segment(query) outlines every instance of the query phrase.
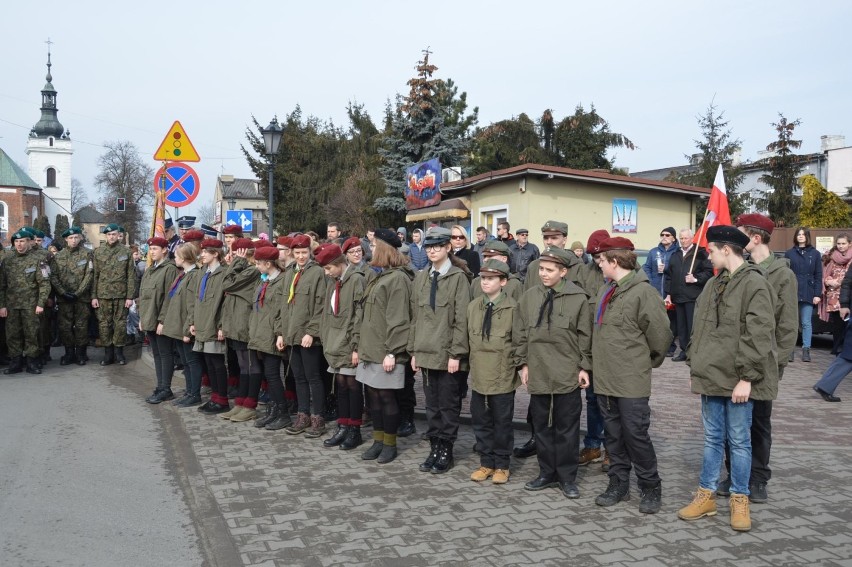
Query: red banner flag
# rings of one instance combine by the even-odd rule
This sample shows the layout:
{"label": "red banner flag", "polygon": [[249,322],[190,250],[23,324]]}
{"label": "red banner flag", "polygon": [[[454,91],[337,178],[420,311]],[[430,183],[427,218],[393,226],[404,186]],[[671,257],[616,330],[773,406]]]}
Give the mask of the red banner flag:
{"label": "red banner flag", "polygon": [[703,223],[696,234],[695,241],[696,245],[702,247],[707,247],[707,242],[706,235],[708,227],[722,225],[731,225],[729,206],[723,172],[721,163],[718,168],[714,183],[712,189]]}

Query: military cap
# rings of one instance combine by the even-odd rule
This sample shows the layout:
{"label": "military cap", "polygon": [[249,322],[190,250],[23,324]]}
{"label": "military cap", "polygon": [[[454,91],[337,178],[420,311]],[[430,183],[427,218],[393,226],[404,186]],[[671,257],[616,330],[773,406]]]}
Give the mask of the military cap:
{"label": "military cap", "polygon": [[384,228],[379,228],[374,231],[375,238],[391,246],[396,248],[400,248],[402,244],[397,233],[390,229]]}
{"label": "military cap", "polygon": [[427,229],[424,239],[424,246],[440,244],[449,242],[452,234],[451,230],[443,227],[434,226]]}
{"label": "military cap", "polygon": [[508,278],[510,274],[510,268],[506,263],[492,258],[486,260],[485,261],[480,270],[480,276],[495,276]]}
{"label": "military cap", "polygon": [[749,243],[751,238],[731,225],[720,225],[718,226],[711,226],[707,231],[707,239],[708,243],[712,242],[722,245],[727,244],[734,245],[744,249]]}
{"label": "military cap", "polygon": [[255,250],[255,260],[273,261],[278,260],[279,256],[278,250],[273,246],[265,246]]}
{"label": "military cap", "polygon": [[338,259],[343,257],[342,249],[338,245],[331,243],[326,243],[320,245],[314,252],[314,256],[317,263],[321,266],[325,266]]}
{"label": "military cap", "polygon": [[525,228],[518,228],[515,233],[516,235],[521,234],[528,234],[529,232],[529,230]]}
{"label": "military cap", "polygon": [[357,237],[353,236],[345,240],[341,246],[342,252],[347,253],[351,249],[357,247],[361,247],[363,242]]}
{"label": "military cap", "polygon": [[62,238],[66,238],[74,234],[78,235],[82,235],[82,231],[81,227],[73,226],[62,232],[61,236]]}
{"label": "military cap", "polygon": [[240,249],[255,249],[255,243],[251,240],[247,238],[237,238],[232,242],[231,246],[231,250],[234,251]]}
{"label": "military cap", "polygon": [[234,235],[239,237],[243,237],[243,231],[241,226],[236,224],[231,224],[226,226],[223,230],[223,234],[228,235]]}
{"label": "military cap", "polygon": [[211,226],[202,223],[200,226],[200,230],[208,237],[213,238],[218,238],[219,234],[218,230]]}
{"label": "military cap", "polygon": [[311,239],[308,235],[300,234],[300,235],[293,237],[291,248],[295,249],[298,248],[310,248],[311,243]]}
{"label": "military cap", "polygon": [[217,239],[213,238],[204,238],[201,242],[201,248],[203,249],[212,248],[217,249],[223,247],[223,242]]}
{"label": "military cap", "polygon": [[542,252],[539,259],[542,261],[548,261],[560,264],[565,267],[569,267],[571,264],[571,255],[576,259],[573,252],[569,252],[559,248],[551,247]]}
{"label": "military cap", "polygon": [[107,233],[116,231],[120,232],[124,232],[124,228],[119,225],[115,223],[110,223],[103,227],[101,231],[102,233],[107,234]]}
{"label": "military cap", "polygon": [[737,217],[736,222],[736,227],[748,227],[762,230],[770,234],[774,231],[775,225],[773,221],[767,216],[756,213],[752,213],[750,214],[742,214]]}
{"label": "military cap", "polygon": [[497,240],[491,240],[486,242],[484,247],[482,251],[482,256],[487,257],[497,255],[507,256],[507,258],[510,254],[508,246],[504,242]]}
{"label": "military cap", "polygon": [[168,230],[173,228],[173,220],[172,218],[168,218],[164,220],[164,230]]}
{"label": "military cap", "polygon": [[41,230],[33,227],[32,231],[34,235],[35,238],[45,238],[45,233]]}
{"label": "military cap", "polygon": [[552,220],[548,220],[541,228],[542,235],[549,235],[560,234],[567,237],[568,227],[567,223]]}
{"label": "military cap", "polygon": [[32,227],[28,226],[24,226],[19,229],[19,232],[23,232],[30,236],[28,237],[30,238],[35,238],[35,229]]}
{"label": "military cap", "polygon": [[21,229],[13,234],[10,238],[11,242],[14,244],[15,241],[19,239],[28,239],[30,240],[34,238],[34,235],[28,231]]}
{"label": "military cap", "polygon": [[287,236],[279,236],[276,241],[277,245],[288,249],[292,248],[293,241],[293,237]]}
{"label": "military cap", "polygon": [[185,242],[199,242],[205,239],[205,235],[202,231],[198,230],[189,230],[183,235],[182,240]]}
{"label": "military cap", "polygon": [[599,253],[616,250],[627,250],[631,251],[635,250],[634,244],[629,239],[622,237],[611,237],[603,240],[597,247],[597,253]]}
{"label": "military cap", "polygon": [[195,216],[182,216],[177,219],[178,228],[183,229],[188,229],[192,228],[195,224],[196,218]]}

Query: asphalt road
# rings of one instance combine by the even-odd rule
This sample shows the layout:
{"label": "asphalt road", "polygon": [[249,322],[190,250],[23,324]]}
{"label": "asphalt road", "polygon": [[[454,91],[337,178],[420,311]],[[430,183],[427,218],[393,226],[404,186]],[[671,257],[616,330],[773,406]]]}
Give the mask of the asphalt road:
{"label": "asphalt road", "polygon": [[54,359],[41,376],[0,374],[0,548],[0,562],[4,567],[25,566],[188,566],[205,564],[191,513],[172,468],[174,460],[162,422],[153,415],[156,410],[143,402],[138,394],[110,383],[107,372],[134,374],[134,366],[102,368],[95,363],[84,366],[59,367],[56,348]]}

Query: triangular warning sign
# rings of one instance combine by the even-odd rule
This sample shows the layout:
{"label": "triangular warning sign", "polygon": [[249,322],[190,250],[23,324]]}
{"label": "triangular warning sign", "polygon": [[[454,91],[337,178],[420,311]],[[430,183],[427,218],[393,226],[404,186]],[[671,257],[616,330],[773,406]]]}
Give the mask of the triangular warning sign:
{"label": "triangular warning sign", "polygon": [[165,137],[163,141],[154,155],[154,159],[158,161],[187,162],[200,162],[200,157],[189,139],[179,121],[175,121]]}

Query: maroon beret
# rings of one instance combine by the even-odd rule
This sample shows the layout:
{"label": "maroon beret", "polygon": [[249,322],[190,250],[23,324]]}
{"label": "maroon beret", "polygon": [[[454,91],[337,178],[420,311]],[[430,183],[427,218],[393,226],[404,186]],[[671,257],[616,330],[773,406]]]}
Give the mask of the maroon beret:
{"label": "maroon beret", "polygon": [[223,242],[217,239],[210,238],[206,238],[201,241],[201,245],[200,245],[202,249],[213,248],[220,248],[223,246]]}
{"label": "maroon beret", "polygon": [[226,235],[234,235],[242,237],[243,235],[243,231],[241,226],[235,224],[233,225],[228,225],[224,228],[222,232]]}
{"label": "maroon beret", "polygon": [[279,256],[279,253],[276,247],[269,245],[271,246],[264,246],[256,250],[254,256],[255,260],[259,260],[272,261],[278,260]]}
{"label": "maroon beret", "polygon": [[601,229],[593,232],[589,237],[587,242],[586,251],[590,254],[596,254],[599,252],[598,248],[601,242],[611,237],[606,229]]}
{"label": "maroon beret", "polygon": [[264,239],[259,239],[261,240],[254,241],[254,246],[256,250],[263,248],[270,247],[275,248],[275,245],[270,242],[269,241]]}
{"label": "maroon beret", "polygon": [[629,239],[622,237],[611,237],[603,240],[597,247],[597,253],[600,253],[615,250],[627,250],[632,251],[635,249],[633,244]]}
{"label": "maroon beret", "polygon": [[298,248],[310,248],[311,243],[311,239],[308,235],[301,234],[300,235],[293,237],[291,248],[295,249]]}
{"label": "maroon beret", "polygon": [[331,243],[326,243],[320,245],[314,252],[315,261],[321,266],[325,266],[337,259],[342,257],[343,253],[341,249],[338,245]]}
{"label": "maroon beret", "polygon": [[237,238],[232,242],[231,246],[231,250],[234,251],[240,249],[254,249],[255,246],[254,242],[247,238]]}
{"label": "maroon beret", "polygon": [[159,237],[152,237],[147,240],[147,244],[150,246],[156,246],[162,248],[167,248],[169,243],[165,238]]}
{"label": "maroon beret", "polygon": [[343,243],[341,248],[343,253],[348,252],[352,248],[362,246],[361,240],[357,237],[354,236],[349,238]]}
{"label": "maroon beret", "polygon": [[292,246],[293,238],[288,236],[281,236],[277,238],[277,244],[285,248],[292,248]]}
{"label": "maroon beret", "polygon": [[749,227],[759,229],[771,234],[775,227],[774,222],[767,216],[756,213],[749,214],[742,214],[737,217],[736,222],[736,227]]}
{"label": "maroon beret", "polygon": [[184,234],[182,238],[184,242],[199,242],[205,239],[205,235],[202,231],[193,229],[188,231]]}

